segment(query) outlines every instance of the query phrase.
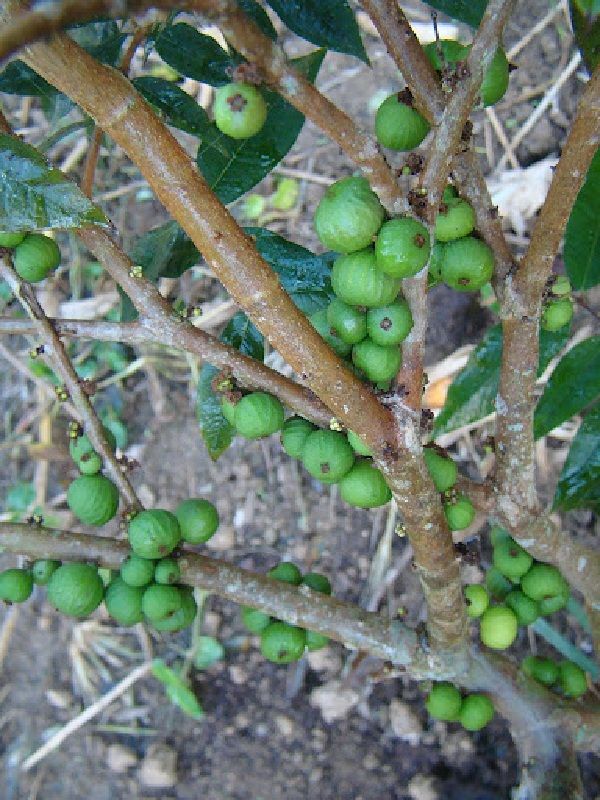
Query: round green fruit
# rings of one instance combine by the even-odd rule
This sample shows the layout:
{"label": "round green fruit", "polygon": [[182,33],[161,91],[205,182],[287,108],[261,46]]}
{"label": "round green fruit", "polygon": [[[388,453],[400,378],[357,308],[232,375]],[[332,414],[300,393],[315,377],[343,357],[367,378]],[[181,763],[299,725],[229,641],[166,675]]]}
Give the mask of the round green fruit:
{"label": "round green fruit", "polygon": [[513,581],[517,581],[528,572],[533,562],[533,557],[529,554],[510,537],[499,542],[495,546],[493,552],[493,564],[498,569],[507,577]]}
{"label": "round green fruit", "polygon": [[50,604],[63,614],[74,617],[85,617],[94,611],[100,604],[104,595],[104,585],[96,567],[87,564],[69,563],[61,566],[54,572],[49,581],[47,588],[47,597]]}
{"label": "round green fruit", "polygon": [[452,458],[443,456],[430,447],[426,447],[423,451],[424,459],[429,473],[438,492],[444,492],[451,488],[456,482],[458,474],[458,469],[456,464]]}
{"label": "round green fruit", "polygon": [[341,357],[348,355],[352,349],[352,345],[346,342],[338,336],[337,332],[328,321],[328,316],[327,309],[321,309],[310,316],[309,319],[312,325],[324,340],[335,353]]}
{"label": "round green fruit", "polygon": [[82,475],[70,484],[67,494],[67,503],[72,512],[83,524],[91,526],[102,526],[116,515],[119,502],[119,495],[116,486],[107,478],[101,475],[94,475],[90,476]]}
{"label": "round green fruit", "polygon": [[436,242],[432,247],[428,266],[429,278],[429,285],[434,286],[442,281],[441,274],[441,269],[443,261],[444,245],[438,242]]}
{"label": "round green fruit", "polygon": [[144,615],[152,622],[160,621],[171,616],[179,610],[182,606],[182,594],[179,587],[157,584],[153,583],[143,591],[142,602],[142,610]]}
{"label": "round green fruit", "polygon": [[481,98],[484,106],[491,106],[498,102],[504,95],[508,87],[510,70],[508,61],[504,49],[499,47],[485,73],[480,91]]}
{"label": "round green fruit", "polygon": [[506,595],[504,601],[509,608],[515,613],[519,625],[524,626],[532,624],[540,616],[540,610],[537,602],[532,599],[519,590],[513,590]]}
{"label": "round green fruit", "polygon": [[27,570],[18,568],[11,568],[0,573],[0,599],[9,603],[18,603],[26,601],[30,596],[33,590],[34,581],[31,572]]}
{"label": "round green fruit", "polygon": [[444,205],[444,210],[439,212],[436,218],[435,225],[435,237],[437,241],[442,242],[452,241],[466,236],[472,232],[475,226],[475,214],[471,204],[461,199],[458,198],[447,201]]}
{"label": "round green fruit", "polygon": [[304,652],[306,644],[306,632],[300,628],[292,626],[283,622],[273,622],[261,632],[261,652],[266,659],[278,664],[287,664],[300,659]]}
{"label": "round green fruit", "polygon": [[307,439],[304,448],[302,458],[303,463],[308,472],[314,477],[325,483],[337,483],[351,468],[355,460],[354,452],[343,433],[327,430],[317,430],[310,434]]}
{"label": "round green fruit", "polygon": [[521,668],[525,674],[534,679],[547,686],[551,686],[558,681],[559,673],[559,669],[557,664],[549,658],[545,658],[533,656],[528,656],[522,661]]}
{"label": "round green fruit", "polygon": [[441,269],[442,280],[449,286],[458,291],[477,291],[490,281],[494,268],[494,260],[492,251],[485,243],[470,236],[446,243],[444,247]]}
{"label": "round green fruit", "polygon": [[153,620],[152,624],[155,629],[162,632],[175,632],[183,629],[191,625],[197,613],[197,605],[192,590],[187,587],[179,587],[178,590],[180,594],[181,602],[181,607],[176,611],[170,615],[160,620]]}
{"label": "round green fruit", "polygon": [[569,594],[569,585],[557,568],[547,564],[535,563],[521,580],[521,588],[524,593],[534,600],[540,603],[555,597]]}
{"label": "round green fruit", "polygon": [[306,633],[306,646],[307,650],[313,652],[321,649],[328,645],[329,641],[330,641],[328,637],[315,631],[307,630]]}
{"label": "round green fruit", "polygon": [[241,616],[242,622],[248,631],[255,634],[260,634],[271,623],[272,619],[269,615],[256,609],[248,607],[241,607]]}
{"label": "round green fruit", "polygon": [[103,463],[101,457],[95,452],[85,454],[77,463],[78,470],[84,475],[96,475],[102,468]]}
{"label": "round green fruit", "polygon": [[276,397],[264,392],[253,392],[242,398],[235,406],[235,427],[242,436],[249,439],[257,439],[271,435],[282,428],[285,416],[284,409],[281,403]]}
{"label": "round green fruit", "polygon": [[435,70],[442,71],[446,65],[452,65],[460,61],[464,61],[468,57],[469,47],[455,40],[443,39],[427,44],[424,48],[425,54]]}
{"label": "round green fruit", "polygon": [[543,308],[541,319],[541,327],[548,331],[555,331],[560,329],[569,324],[573,316],[574,311],[572,302],[570,298],[566,297],[561,299],[549,302]]}
{"label": "round green fruit", "polygon": [[339,258],[334,262],[331,278],[333,291],[342,301],[350,305],[371,308],[389,304],[394,301],[400,290],[401,280],[385,274],[377,267],[375,255],[373,248],[369,248]]}
{"label": "round green fruit", "polygon": [[353,347],[352,352],[352,360],[356,367],[363,372],[367,379],[375,383],[384,383],[395,377],[399,370],[402,362],[402,355],[398,345],[384,346],[377,344],[368,337]]}
{"label": "round green fruit", "polygon": [[60,265],[61,256],[59,247],[53,239],[42,234],[28,234],[21,243],[16,246],[13,256],[13,263],[16,271],[23,280],[34,283],[44,280],[50,272]]}
{"label": "round green fruit", "polygon": [[0,247],[13,248],[20,244],[24,239],[27,234],[24,232],[14,232],[0,231]]}
{"label": "round green fruit", "polygon": [[221,400],[221,411],[226,420],[231,424],[229,425],[235,426],[235,405],[237,405],[226,398],[224,396]]}
{"label": "round green fruit", "polygon": [[299,417],[290,417],[283,425],[281,436],[281,440],[284,451],[291,457],[297,459],[301,459],[306,441],[309,435],[316,430],[316,427],[306,419]]}
{"label": "round green fruit", "polygon": [[42,559],[34,562],[32,566],[32,575],[34,583],[38,585],[46,585],[49,581],[52,575],[61,564],[61,562],[56,560]]}
{"label": "round green fruit", "polygon": [[585,694],[588,688],[586,676],[584,670],[572,661],[566,660],[559,663],[558,667],[559,675],[559,684],[562,691],[566,697],[577,698]]}
{"label": "round green fruit", "polygon": [[179,565],[176,559],[172,558],[165,558],[158,561],[155,568],[154,577],[155,582],[159,584],[170,585],[178,583],[181,577],[181,573]]}
{"label": "round green fruit", "polygon": [[326,190],[315,212],[314,221],[316,232],[321,242],[327,247],[337,252],[348,254],[368,247],[382,224],[385,212],[378,198],[371,189],[367,180],[361,177],[347,177],[336,182]]}
{"label": "round green fruit", "polygon": [[368,457],[372,457],[372,453],[369,448],[365,445],[357,434],[350,430],[347,430],[347,438],[349,443],[355,452],[359,455]]}
{"label": "round green fruit", "polygon": [[123,581],[133,587],[144,587],[148,585],[153,581],[155,568],[155,561],[145,558],[143,558],[133,553],[122,563],[120,570],[120,575]]}
{"label": "round green fruit", "polygon": [[279,564],[267,572],[267,576],[275,580],[277,580],[297,586],[302,583],[302,574],[299,568],[292,562],[280,562]]}
{"label": "round green fruit", "polygon": [[181,533],[177,517],[169,511],[158,509],[140,511],[128,525],[128,536],[131,548],[136,555],[146,559],[160,559],[170,554],[178,544],[181,538]]}
{"label": "round green fruit", "polygon": [[494,548],[501,542],[508,540],[512,541],[512,538],[508,532],[503,528],[495,524],[490,530],[490,540]]}
{"label": "round green fruit", "polygon": [[208,541],[215,533],[219,524],[218,512],[213,504],[204,498],[192,498],[181,502],[174,512],[178,522],[181,536],[183,540],[191,544],[199,544]]}
{"label": "round green fruit", "polygon": [[364,339],[367,334],[367,314],[364,310],[348,305],[338,298],[335,298],[330,304],[327,309],[327,322],[341,340],[350,345],[356,344]]}
{"label": "round green fruit", "polygon": [[250,138],[256,134],[263,128],[268,112],[267,104],[259,90],[251,85],[235,82],[220,87],[215,91],[214,114],[215,124],[221,132],[237,140]]}
{"label": "round green fruit", "polygon": [[549,597],[545,597],[539,601],[539,613],[543,616],[548,616],[564,608],[567,604],[570,594],[569,590]]}
{"label": "round green fruit", "polygon": [[443,505],[444,513],[450,530],[462,530],[468,527],[473,521],[475,517],[475,509],[469,498],[463,495],[458,495],[456,499],[452,502],[445,502]]}
{"label": "round green fruit", "polygon": [[372,508],[384,505],[391,499],[391,492],[381,472],[371,465],[370,461],[358,461],[342,479],[340,483],[340,494],[343,500],[350,505],[362,508]]}
{"label": "round green fruit", "polygon": [[375,252],[377,267],[384,273],[393,277],[402,279],[416,275],[428,263],[430,252],[430,241],[428,229],[415,219],[406,217],[390,220],[384,224],[378,234],[375,246]]}
{"label": "round green fruit", "polygon": [[518,622],[517,617],[511,609],[502,605],[489,607],[483,614],[480,621],[480,636],[482,643],[493,649],[506,649],[513,643],[517,635],[518,629]]}
{"label": "round green fruit", "polygon": [[470,618],[480,618],[489,606],[489,595],[484,586],[480,584],[470,584],[465,588],[464,592],[467,603],[467,613]]}
{"label": "round green fruit", "polygon": [[433,685],[425,703],[428,713],[435,719],[446,721],[454,721],[458,719],[462,704],[462,697],[457,687],[450,683],[446,682],[440,682]]}
{"label": "round green fruit", "polygon": [[406,151],[414,149],[422,142],[429,131],[430,127],[426,119],[414,108],[401,100],[401,95],[396,93],[391,95],[380,105],[376,115],[375,124],[375,131],[379,143],[385,147],[398,151]]}
{"label": "round green fruit", "polygon": [[561,297],[569,295],[572,290],[572,286],[568,277],[564,275],[555,276],[551,286],[551,294],[556,297]]}
{"label": "round green fruit", "polygon": [[458,720],[465,729],[473,732],[481,730],[493,719],[495,712],[493,704],[486,695],[474,693],[466,696],[462,702]]}
{"label": "round green fruit", "polygon": [[302,584],[306,585],[314,591],[328,595],[331,595],[332,591],[332,586],[327,576],[316,572],[309,572],[304,575],[302,579]]}
{"label": "round green fruit", "polygon": [[496,599],[503,599],[513,589],[513,585],[496,567],[492,566],[487,571],[485,579],[485,584],[490,595]]}
{"label": "round green fruit", "polygon": [[386,346],[399,344],[407,337],[413,326],[413,318],[407,302],[403,299],[398,299],[393,303],[371,309],[367,312],[366,325],[369,338],[378,345]]}
{"label": "round green fruit", "polygon": [[[72,459],[77,463],[81,462],[85,457],[91,454],[96,454],[93,446],[88,436],[83,434],[69,441],[69,451]],[[103,425],[103,433],[111,450],[115,451],[117,444],[115,437],[111,430]]]}
{"label": "round green fruit", "polygon": [[142,600],[144,593],[144,589],[140,587],[133,587],[128,584],[121,578],[115,578],[107,587],[104,599],[107,612],[120,624],[124,626],[132,626],[143,620],[142,604]]}

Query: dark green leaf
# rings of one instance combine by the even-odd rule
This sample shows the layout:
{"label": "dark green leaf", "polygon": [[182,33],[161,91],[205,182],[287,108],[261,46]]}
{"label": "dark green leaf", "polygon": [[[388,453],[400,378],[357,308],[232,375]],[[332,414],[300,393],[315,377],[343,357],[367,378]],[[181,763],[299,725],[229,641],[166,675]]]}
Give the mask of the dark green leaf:
{"label": "dark green leaf", "polygon": [[0,229],[15,230],[34,230],[54,228],[77,228],[90,224],[107,224],[105,216],[81,191],[58,170],[50,167],[36,149],[12,136],[0,134]]}
{"label": "dark green leaf", "polygon": [[551,376],[536,409],[534,421],[534,435],[537,440],[573,416],[581,412],[600,397],[600,335],[588,338],[571,349],[560,361]]}
{"label": "dark green leaf", "polygon": [[211,458],[215,460],[229,447],[236,431],[222,415],[220,402],[217,396],[213,391],[211,383],[220,370],[212,366],[206,364],[201,367],[198,386],[197,413],[203,439]]}
{"label": "dark green leaf", "polygon": [[144,97],[148,102],[161,112],[162,118],[169,124],[196,136],[200,137],[210,124],[206,112],[196,101],[173,82],[161,78],[149,77],[140,77],[133,80],[134,86]]}
{"label": "dark green leaf", "polygon": [[427,0],[429,5],[453,18],[463,22],[475,28],[479,26],[487,5],[487,0]]}
{"label": "dark green leaf", "polygon": [[[275,93],[263,91],[269,110],[268,116],[262,131],[249,139],[235,140],[223,134],[212,124],[205,133],[197,154],[197,163],[206,180],[222,202],[231,203],[249,190],[273,170],[292,147],[304,123],[304,116]],[[324,51],[316,51],[294,62],[295,67],[310,79],[314,80],[324,56]]]}
{"label": "dark green leaf", "polygon": [[118,62],[122,46],[127,36],[120,31],[117,23],[111,20],[85,23],[87,24],[73,26],[68,29],[69,35],[84,49],[96,59],[108,65],[115,66]]}
{"label": "dark green leaf", "polygon": [[567,459],[560,476],[554,500],[554,506],[565,510],[582,507],[590,508],[596,512],[600,512],[600,404],[586,415],[571,445]]}
{"label": "dark green leaf", "polygon": [[21,61],[18,60],[10,62],[0,74],[0,92],[19,95],[30,96],[49,97],[57,93],[55,88],[48,83],[32,69]]}
{"label": "dark green leaf", "polygon": [[178,706],[185,714],[195,719],[199,719],[203,717],[204,713],[203,709],[195,695],[187,686],[166,686],[166,694],[173,704]]}
{"label": "dark green leaf", "polygon": [[243,312],[237,312],[228,323],[220,337],[221,341],[233,347],[243,353],[257,360],[262,361],[264,357],[264,339],[262,335],[254,325]]}
{"label": "dark green leaf", "polygon": [[267,36],[273,40],[277,40],[277,33],[272,24],[267,14],[261,6],[254,0],[238,0],[238,5],[240,6],[247,16],[254,20],[257,25]]}
{"label": "dark green leaf", "polygon": [[595,0],[591,2],[583,2],[579,0],[571,0],[570,7],[571,19],[577,45],[581,52],[585,64],[591,75],[600,61],[600,3]]}
{"label": "dark green leaf", "polygon": [[195,80],[215,86],[223,85],[231,81],[230,70],[235,61],[212,37],[202,34],[190,25],[182,23],[165,27],[156,41],[156,49],[163,60],[180,73]]}
{"label": "dark green leaf", "polygon": [[564,256],[566,271],[575,290],[586,290],[600,283],[600,151],[598,149],[590,166],[586,180],[579,193],[570,215],[565,234]]}
{"label": "dark green leaf", "polygon": [[368,61],[354,14],[346,0],[268,0],[269,4],[289,28],[303,38],[319,46],[356,56],[366,62]]}

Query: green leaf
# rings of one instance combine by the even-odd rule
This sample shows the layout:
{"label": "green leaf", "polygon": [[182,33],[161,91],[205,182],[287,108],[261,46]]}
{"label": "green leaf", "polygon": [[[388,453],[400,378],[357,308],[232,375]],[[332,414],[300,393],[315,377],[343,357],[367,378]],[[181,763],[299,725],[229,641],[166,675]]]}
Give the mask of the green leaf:
{"label": "green leaf", "polygon": [[264,357],[264,339],[262,335],[254,325],[243,312],[237,312],[228,323],[220,337],[221,341],[233,347],[243,353],[257,360],[262,361]]}
{"label": "green leaf", "polygon": [[123,43],[128,36],[121,32],[116,22],[112,20],[105,21],[96,21],[70,27],[67,32],[80,46],[96,59],[111,66],[115,66],[119,59]]}
{"label": "green leaf", "polygon": [[186,23],[180,23],[164,27],[156,42],[156,50],[164,61],[180,73],[195,80],[215,86],[225,85],[231,81],[231,67],[237,62],[212,37],[202,34]]}
{"label": "green leaf", "polygon": [[277,40],[277,33],[264,9],[254,0],[238,0],[238,4],[247,16],[251,18],[257,25],[270,39]]}
{"label": "green leaf", "polygon": [[577,45],[581,52],[585,64],[591,75],[600,61],[600,2],[596,0],[592,2],[582,2],[582,0],[571,0],[570,5],[571,19]]}
{"label": "green leaf", "polygon": [[586,507],[600,513],[600,405],[596,405],[585,417],[571,445],[568,456],[560,476],[554,499],[554,507],[566,510],[574,508]]}
{"label": "green leaf", "polygon": [[574,290],[586,290],[600,283],[600,148],[592,160],[586,180],[579,193],[570,215],[565,234],[564,256],[566,270]]}
{"label": "green leaf", "polygon": [[160,78],[147,76],[137,78],[132,81],[134,86],[146,100],[160,112],[164,121],[169,124],[196,136],[200,137],[210,124],[205,110],[189,95],[173,82]]}
{"label": "green leaf", "polygon": [[573,416],[581,412],[600,397],[600,334],[589,338],[575,346],[563,357],[550,377],[536,410],[534,420],[534,435],[537,440]]}
{"label": "green leaf", "polygon": [[478,27],[480,23],[487,6],[487,0],[428,0],[427,4],[451,17],[467,24],[474,28]]}
{"label": "green leaf", "polygon": [[166,694],[173,704],[178,706],[185,714],[195,719],[201,719],[204,715],[203,709],[195,695],[187,686],[183,685],[178,687],[172,686],[166,686]]}
{"label": "green leaf", "polygon": [[177,672],[167,666],[162,659],[153,659],[151,670],[154,677],[162,683],[165,687],[170,686],[178,686],[185,685]]}
{"label": "green leaf", "polygon": [[346,0],[267,0],[270,6],[293,32],[312,43],[339,52],[353,55],[368,63],[368,59],[361,38],[359,29],[353,12]]}
{"label": "green leaf", "polygon": [[212,389],[212,381],[220,371],[211,365],[204,364],[200,371],[197,399],[197,413],[200,425],[201,433],[210,457],[215,461],[230,446],[235,434],[235,430],[221,413],[221,407],[219,399]]}
{"label": "green leaf", "polygon": [[[275,93],[262,90],[269,109],[265,125],[259,133],[249,139],[235,140],[222,133],[212,123],[205,132],[197,156],[197,162],[200,170],[211,187],[223,203],[231,203],[253,187],[274,169],[292,147],[304,123],[304,116]],[[316,51],[293,62],[296,68],[312,81],[316,78],[325,51]]]}
{"label": "green leaf", "polygon": [[56,94],[57,90],[50,84],[22,61],[17,60],[10,62],[0,74],[0,92],[11,94],[29,96],[49,97]]}
{"label": "green leaf", "polygon": [[194,657],[194,664],[198,670],[206,669],[215,663],[223,659],[225,655],[225,650],[221,643],[216,638],[209,636],[200,636]]}
{"label": "green leaf", "polygon": [[90,224],[108,224],[104,214],[69,180],[58,170],[50,167],[36,149],[12,136],[0,134],[0,229],[13,230],[33,230],[57,228],[77,228]]}

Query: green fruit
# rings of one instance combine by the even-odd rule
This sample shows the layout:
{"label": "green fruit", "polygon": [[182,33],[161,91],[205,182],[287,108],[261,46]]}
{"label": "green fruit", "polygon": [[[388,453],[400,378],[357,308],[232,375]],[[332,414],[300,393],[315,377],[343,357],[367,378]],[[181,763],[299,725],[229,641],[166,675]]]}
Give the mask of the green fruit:
{"label": "green fruit", "polygon": [[136,555],[146,559],[160,559],[170,554],[178,544],[181,538],[181,534],[177,517],[168,511],[160,509],[144,510],[137,514],[129,524],[128,529],[128,535],[131,548]]}
{"label": "green fruit", "polygon": [[456,499],[452,502],[445,502],[443,505],[444,513],[450,530],[462,530],[468,527],[473,521],[475,517],[475,510],[469,498],[463,495],[458,495]]}
{"label": "green fruit", "polygon": [[325,483],[337,483],[351,468],[354,462],[354,452],[343,433],[327,430],[317,430],[310,434],[306,441],[302,457],[303,465],[312,476]]}
{"label": "green fruit", "polygon": [[280,401],[272,395],[262,392],[253,392],[242,398],[235,406],[235,427],[242,436],[249,439],[256,439],[271,435],[282,428],[285,416],[284,409]]}
{"label": "green fruit", "polygon": [[530,568],[533,562],[533,558],[519,545],[510,537],[499,542],[495,546],[493,552],[493,565],[502,572],[505,576],[514,581],[518,581]]}
{"label": "green fruit", "polygon": [[84,524],[91,526],[101,526],[114,517],[117,512],[119,501],[119,495],[116,486],[107,478],[101,475],[84,476],[79,477],[70,484],[67,494],[67,503],[74,515]]}
{"label": "green fruit", "polygon": [[569,590],[550,597],[545,597],[539,601],[539,613],[543,616],[548,616],[564,608],[567,604],[570,594]]}
{"label": "green fruit", "polygon": [[467,59],[470,48],[455,40],[444,39],[427,44],[423,49],[428,59],[435,70],[442,71],[445,66],[454,64]]}
{"label": "green fruit", "polygon": [[142,602],[142,606],[143,614],[152,622],[160,621],[171,616],[182,607],[182,594],[179,587],[157,584],[153,583],[143,591]]}
{"label": "green fruit", "polygon": [[152,624],[155,629],[162,632],[175,632],[183,629],[191,625],[197,613],[197,605],[192,590],[186,587],[178,587],[181,599],[181,608],[166,618],[159,620],[153,620]]}
{"label": "green fruit", "polygon": [[372,508],[384,505],[391,499],[391,492],[381,472],[371,465],[370,461],[358,461],[340,482],[340,494],[343,500],[350,505],[362,508]]}
{"label": "green fruit", "polygon": [[558,667],[559,675],[559,685],[565,696],[575,698],[582,696],[588,689],[587,681],[585,671],[572,661],[566,660],[559,663]]}
{"label": "green fruit", "polygon": [[163,558],[156,565],[154,575],[155,583],[167,585],[176,584],[180,580],[181,574],[180,568],[178,562],[173,558]]}
{"label": "green fruit", "polygon": [[428,267],[429,277],[429,282],[431,286],[435,285],[441,281],[441,268],[443,260],[444,249],[444,245],[438,242],[432,246]]}
{"label": "green fruit", "polygon": [[367,331],[371,340],[377,344],[382,346],[399,344],[407,337],[413,325],[413,318],[408,303],[402,298],[390,304],[370,309],[367,313]]}
{"label": "green fruit", "polygon": [[[81,462],[85,457],[95,453],[94,448],[88,436],[84,434],[69,441],[69,451],[72,459],[77,463]],[[117,444],[115,437],[111,430],[103,425],[103,433],[111,450],[115,451]]]}
{"label": "green fruit", "polygon": [[453,721],[457,720],[461,709],[462,701],[461,695],[457,687],[450,683],[446,682],[440,682],[434,684],[428,696],[425,704],[428,712],[435,719],[446,721]]}
{"label": "green fruit", "polygon": [[327,309],[327,322],[342,341],[350,345],[360,342],[367,334],[367,315],[365,311],[348,305],[338,298],[335,298],[330,304]]}
{"label": "green fruit", "polygon": [[292,458],[300,459],[302,455],[307,438],[317,428],[306,419],[299,417],[290,417],[283,425],[281,436],[281,440],[284,451]]}
{"label": "green fruit", "polygon": [[277,566],[268,571],[267,576],[273,579],[277,580],[297,586],[302,583],[302,574],[299,568],[291,562],[280,562]]}
{"label": "green fruit", "polygon": [[38,585],[46,585],[50,579],[52,575],[61,564],[61,562],[56,560],[42,559],[34,562],[32,566],[32,575],[34,583]]}
{"label": "green fruit", "polygon": [[120,578],[115,578],[109,585],[106,591],[104,599],[107,612],[120,624],[124,626],[131,626],[142,621],[143,617],[142,606],[142,600],[144,593],[144,589],[139,587],[132,587]]}
{"label": "green fruit", "polygon": [[429,473],[438,492],[444,492],[451,488],[456,482],[458,474],[458,469],[456,464],[452,458],[443,456],[431,448],[427,447],[423,451],[423,456]]}
{"label": "green fruit", "polygon": [[100,604],[104,595],[104,585],[96,567],[86,564],[70,563],[61,565],[51,576],[47,589],[47,595],[49,603],[62,613],[68,616],[77,617],[85,617],[94,611]]}
{"label": "green fruit", "polygon": [[153,581],[155,568],[155,561],[145,558],[143,558],[133,553],[122,563],[120,570],[120,575],[123,581],[133,587],[144,587],[148,585]]}
{"label": "green fruit", "polygon": [[6,602],[11,603],[18,603],[23,602],[29,598],[33,590],[34,583],[32,574],[28,570],[16,568],[11,568],[0,573],[0,598]]}
{"label": "green fruit", "polygon": [[513,589],[513,585],[496,567],[492,566],[486,573],[485,581],[486,587],[491,596],[497,599],[503,599]]}
{"label": "green fruit", "polygon": [[24,239],[27,234],[24,232],[14,232],[0,231],[0,247],[13,248],[20,244]]}
{"label": "green fruit", "polygon": [[385,346],[377,344],[368,337],[353,347],[352,352],[352,360],[356,367],[363,372],[367,379],[375,383],[384,383],[395,377],[399,370],[402,362],[402,354],[397,345]]}
{"label": "green fruit", "polygon": [[547,686],[551,686],[557,682],[559,675],[559,669],[557,664],[551,659],[533,656],[529,656],[522,661],[521,668],[525,674],[534,679]]}
{"label": "green fruit", "polygon": [[283,622],[272,622],[261,634],[261,652],[266,659],[278,664],[287,664],[300,659],[304,652],[306,644],[306,632],[300,628],[292,626]]}
{"label": "green fruit", "polygon": [[569,595],[569,586],[567,582],[556,567],[547,564],[535,563],[527,573],[521,580],[521,589],[526,595],[540,603],[540,609],[543,614],[542,603],[553,599],[557,597],[561,598]]}
{"label": "green fruit", "polygon": [[90,453],[83,456],[81,460],[76,463],[80,471],[84,475],[94,475],[101,471],[102,465],[102,458],[96,453]]}
{"label": "green fruit", "polygon": [[509,608],[515,613],[519,625],[524,626],[530,625],[539,617],[540,611],[538,603],[530,598],[521,591],[514,590],[507,594],[504,601]]}
{"label": "green fruit", "polygon": [[327,576],[316,572],[309,572],[304,575],[302,579],[302,583],[310,587],[314,591],[322,593],[331,596],[332,590],[331,584]]}
{"label": "green fruit", "polygon": [[350,305],[363,306],[370,308],[388,304],[394,301],[399,292],[401,283],[399,279],[390,276],[383,273],[377,268],[374,250],[369,248],[339,258],[334,262],[331,278],[333,291],[342,301]]}
{"label": "green fruit", "polygon": [[347,430],[347,438],[349,443],[355,452],[359,455],[371,457],[372,453],[369,448],[365,445],[357,434],[350,430]]}
{"label": "green fruit", "polygon": [[395,93],[387,98],[379,107],[375,121],[375,131],[379,143],[385,147],[398,151],[405,151],[414,149],[421,143],[429,131],[430,127],[426,119],[415,109],[400,100],[399,95]]}
{"label": "green fruit", "polygon": [[485,243],[469,236],[445,244],[441,268],[441,277],[446,284],[457,291],[476,291],[489,282],[493,274],[494,260],[492,251]]}
{"label": "green fruit", "polygon": [[184,541],[193,544],[204,543],[212,537],[218,528],[219,522],[218,512],[213,504],[204,498],[192,498],[181,502],[174,512],[178,522],[181,536]]}
{"label": "green fruit", "polygon": [[471,233],[475,226],[475,214],[471,205],[462,199],[456,198],[445,203],[445,210],[438,213],[435,223],[435,237],[438,242],[447,242],[461,238]]}
{"label": "green fruit", "polygon": [[490,529],[490,539],[493,546],[494,547],[502,541],[507,541],[505,540],[513,541],[508,532],[503,528],[499,526],[495,525]]}
{"label": "green fruit", "polygon": [[574,313],[572,300],[569,297],[549,302],[543,308],[541,319],[541,327],[548,331],[556,331],[570,323]]}
{"label": "green fruit", "polygon": [[499,47],[485,73],[481,87],[480,94],[484,106],[491,106],[498,102],[504,95],[508,87],[510,70],[506,54],[503,48]]}
{"label": "green fruit", "polygon": [[572,290],[571,282],[567,276],[562,275],[560,276],[555,276],[554,280],[551,286],[551,294],[556,297],[562,297],[570,294]]}
{"label": "green fruit", "polygon": [[319,650],[326,646],[330,641],[328,637],[322,634],[309,630],[306,633],[306,644],[307,650],[311,651],[311,652]]}
{"label": "green fruit", "polygon": [[309,319],[312,325],[324,340],[335,353],[341,357],[348,355],[352,349],[352,345],[347,343],[338,336],[335,329],[328,323],[327,313],[327,309],[321,309],[310,316]]}
{"label": "green fruit", "polygon": [[218,87],[215,93],[214,112],[215,124],[221,132],[237,140],[250,138],[256,134],[263,128],[268,112],[267,104],[258,89],[250,85],[237,82]]}
{"label": "green fruit", "polygon": [[248,607],[241,607],[241,618],[244,625],[251,633],[259,634],[271,623],[272,619],[269,615],[256,609]]}
{"label": "green fruit", "polygon": [[15,270],[23,280],[34,283],[44,280],[50,272],[60,265],[61,256],[60,249],[54,240],[42,234],[28,234],[21,243],[16,246],[13,256],[13,262]]}
{"label": "green fruit", "polygon": [[221,411],[226,420],[231,424],[229,425],[235,426],[235,406],[236,404],[223,397],[221,400]]}
{"label": "green fruit", "polygon": [[430,253],[430,239],[428,229],[415,219],[406,217],[391,220],[383,225],[377,237],[375,247],[376,265],[384,273],[393,277],[402,279],[416,275],[427,264]]}
{"label": "green fruit", "polygon": [[479,618],[486,610],[489,604],[489,596],[484,586],[480,584],[470,584],[465,588],[464,592],[467,603],[467,613],[470,618]]}
{"label": "green fruit", "polygon": [[495,713],[494,706],[487,696],[480,694],[469,694],[462,702],[459,717],[459,721],[465,729],[473,732],[481,730],[492,720]]}
{"label": "green fruit", "polygon": [[483,614],[480,621],[480,637],[482,642],[487,646],[493,649],[506,649],[513,643],[517,635],[518,629],[518,622],[517,617],[511,609],[503,605],[489,607]]}
{"label": "green fruit", "polygon": [[314,223],[317,235],[325,246],[340,253],[351,253],[369,246],[383,222],[385,211],[378,198],[371,189],[367,180],[361,177],[347,177],[336,182],[326,190],[315,212]]}

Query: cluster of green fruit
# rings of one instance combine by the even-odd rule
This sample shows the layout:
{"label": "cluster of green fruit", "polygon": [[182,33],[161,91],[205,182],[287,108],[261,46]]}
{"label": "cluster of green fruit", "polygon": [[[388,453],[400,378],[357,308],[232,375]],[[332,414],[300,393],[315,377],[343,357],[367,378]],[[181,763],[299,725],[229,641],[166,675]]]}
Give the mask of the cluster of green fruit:
{"label": "cluster of green fruit", "polygon": [[45,279],[51,271],[59,266],[61,259],[60,249],[53,238],[42,234],[19,232],[0,232],[0,247],[8,248],[14,250],[12,257],[15,270],[22,279],[31,283],[36,283]]}
{"label": "cluster of green fruit", "polygon": [[435,445],[429,445],[424,448],[423,452],[424,460],[435,487],[443,496],[443,508],[447,523],[450,530],[462,530],[468,527],[473,522],[475,515],[475,509],[469,498],[463,494],[457,492],[454,488],[458,475],[458,469],[456,463],[440,448]]}
{"label": "cluster of green fruit", "polygon": [[580,666],[569,660],[564,660],[558,663],[549,658],[534,656],[528,656],[522,661],[521,668],[525,674],[546,686],[562,692],[566,697],[575,698],[582,696],[588,689],[586,674]]}
{"label": "cluster of green fruit", "polygon": [[426,700],[426,707],[429,713],[433,718],[450,722],[458,721],[467,731],[478,731],[485,727],[492,719],[495,713],[494,707],[491,701],[486,695],[478,693],[472,693],[463,698],[458,688],[449,682],[437,682],[432,688]]}
{"label": "cluster of green fruit", "polygon": [[267,118],[268,108],[264,98],[256,87],[242,82],[232,82],[218,88],[215,93],[214,109],[213,107],[215,124],[220,131],[230,137],[239,140],[252,137],[262,129]]}
{"label": "cluster of green fruit", "polygon": [[572,288],[569,279],[565,276],[554,276],[551,280],[544,297],[541,319],[541,327],[548,331],[555,331],[565,326],[571,321],[574,311],[571,296]]}
{"label": "cluster of green fruit", "polygon": [[[275,619],[261,611],[248,607],[242,607],[241,612],[242,622],[251,633],[260,635],[261,652],[266,659],[278,664],[287,664],[300,659],[306,650],[313,651],[320,649],[328,643],[328,638],[321,634],[303,629]],[[328,577],[317,572],[309,572],[303,576],[299,568],[291,562],[282,562],[267,573],[268,577],[296,586],[304,585],[316,592],[328,595],[333,591]]]}

